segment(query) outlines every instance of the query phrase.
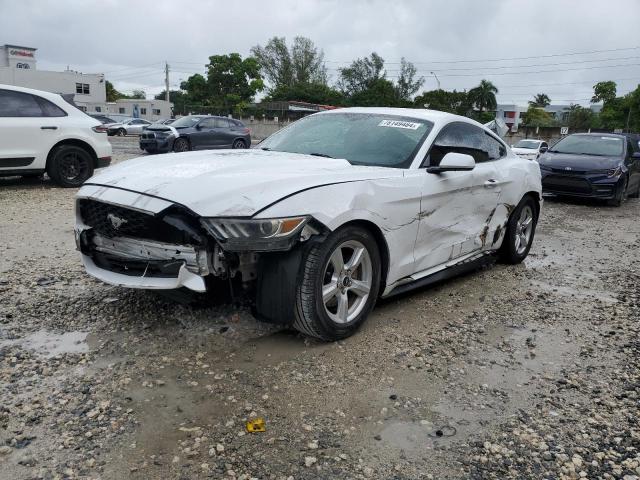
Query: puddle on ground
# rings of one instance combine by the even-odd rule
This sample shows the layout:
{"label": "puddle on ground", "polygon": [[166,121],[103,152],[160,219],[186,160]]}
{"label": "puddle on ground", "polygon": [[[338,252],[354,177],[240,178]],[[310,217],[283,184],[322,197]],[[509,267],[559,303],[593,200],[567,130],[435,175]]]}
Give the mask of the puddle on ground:
{"label": "puddle on ground", "polygon": [[0,348],[7,346],[17,345],[33,351],[46,358],[51,358],[67,353],[72,354],[89,352],[89,347],[86,340],[88,333],[80,331],[75,331],[58,334],[43,329],[22,338],[13,340],[4,340],[0,341]]}

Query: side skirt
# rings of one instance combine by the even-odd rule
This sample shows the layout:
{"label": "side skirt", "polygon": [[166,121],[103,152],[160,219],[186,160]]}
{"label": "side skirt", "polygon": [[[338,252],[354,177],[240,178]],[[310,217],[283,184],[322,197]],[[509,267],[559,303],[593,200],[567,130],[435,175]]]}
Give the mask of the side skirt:
{"label": "side skirt", "polygon": [[463,274],[495,263],[497,259],[495,252],[487,252],[486,254],[463,261],[457,264],[413,281],[399,285],[382,298],[387,299],[413,290],[431,285]]}

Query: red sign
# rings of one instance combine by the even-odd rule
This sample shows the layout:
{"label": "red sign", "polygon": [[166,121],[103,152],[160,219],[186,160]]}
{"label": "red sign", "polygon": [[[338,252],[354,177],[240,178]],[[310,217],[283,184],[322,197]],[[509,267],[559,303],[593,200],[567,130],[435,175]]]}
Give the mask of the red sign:
{"label": "red sign", "polygon": [[11,55],[25,57],[29,57],[33,58],[34,57],[34,53],[32,52],[20,50],[10,50],[10,52],[9,52]]}

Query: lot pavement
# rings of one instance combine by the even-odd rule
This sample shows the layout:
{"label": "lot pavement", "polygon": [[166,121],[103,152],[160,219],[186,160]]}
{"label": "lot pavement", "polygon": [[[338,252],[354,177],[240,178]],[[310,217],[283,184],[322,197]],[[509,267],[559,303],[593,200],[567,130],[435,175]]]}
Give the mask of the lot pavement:
{"label": "lot pavement", "polygon": [[[73,190],[56,188],[47,180],[0,179],[0,479],[66,478],[137,479],[291,479],[606,478],[635,479],[640,475],[640,373],[638,367],[640,348],[639,200],[631,200],[618,209],[588,202],[546,201],[530,257],[520,266],[498,265],[380,304],[359,333],[344,341],[325,344],[255,321],[245,309],[228,306],[185,307],[151,293],[110,287],[86,276],[73,246]],[[112,139],[118,161],[138,154],[134,137]],[[245,433],[245,420],[264,417],[265,433]]]}

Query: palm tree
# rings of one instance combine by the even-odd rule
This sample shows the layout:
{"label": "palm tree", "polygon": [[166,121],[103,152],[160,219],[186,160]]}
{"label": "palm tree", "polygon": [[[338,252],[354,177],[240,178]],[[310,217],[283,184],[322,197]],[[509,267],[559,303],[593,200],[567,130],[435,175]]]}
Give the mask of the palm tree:
{"label": "palm tree", "polygon": [[540,93],[536,95],[535,95],[533,101],[528,101],[529,105],[534,107],[541,108],[548,107],[546,106],[550,105],[551,101],[548,95],[544,93]]}
{"label": "palm tree", "polygon": [[498,107],[495,94],[499,93],[497,87],[487,80],[483,79],[477,87],[470,89],[468,94],[471,101],[478,109],[480,114],[485,110],[494,110]]}

